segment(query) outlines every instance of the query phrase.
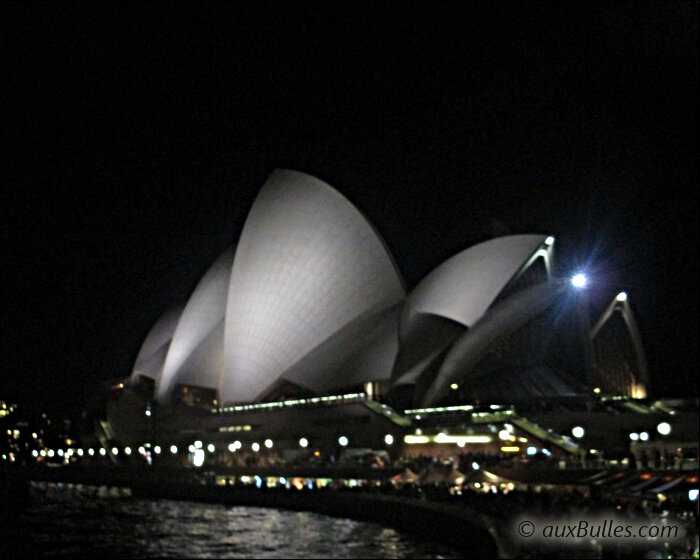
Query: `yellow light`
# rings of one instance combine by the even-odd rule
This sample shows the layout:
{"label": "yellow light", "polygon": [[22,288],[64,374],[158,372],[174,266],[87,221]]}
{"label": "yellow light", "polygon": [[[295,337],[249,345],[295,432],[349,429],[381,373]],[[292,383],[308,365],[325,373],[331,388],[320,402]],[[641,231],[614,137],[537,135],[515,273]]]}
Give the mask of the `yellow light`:
{"label": "yellow light", "polygon": [[452,383],[450,387],[453,390],[457,390],[459,386],[458,385],[457,383]]}
{"label": "yellow light", "polygon": [[641,384],[635,384],[632,388],[632,398],[637,399],[643,399],[647,397],[647,394],[645,386]]}
{"label": "yellow light", "polygon": [[508,453],[517,452],[521,451],[519,446],[504,446],[502,447],[501,448],[501,452]]}
{"label": "yellow light", "polygon": [[601,391],[602,390],[598,387],[597,387],[595,388],[594,389],[594,393],[599,394]]}

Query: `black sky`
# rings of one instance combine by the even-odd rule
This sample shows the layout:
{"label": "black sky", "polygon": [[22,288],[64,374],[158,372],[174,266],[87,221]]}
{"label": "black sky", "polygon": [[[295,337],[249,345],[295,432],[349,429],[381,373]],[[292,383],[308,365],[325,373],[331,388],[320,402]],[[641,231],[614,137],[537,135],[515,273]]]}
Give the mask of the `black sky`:
{"label": "black sky", "polygon": [[696,395],[698,288],[697,201],[698,3],[444,3],[434,2],[376,3],[33,3],[3,3],[0,8],[2,171],[1,227],[3,251],[0,398],[79,409],[100,381],[128,375],[143,338],[161,313],[184,301],[208,266],[238,237],[253,199],[271,171],[281,166],[314,174],[339,190],[368,216],[391,248],[410,288],[447,257],[496,233],[554,233],[562,271],[586,264],[596,273],[591,297],[601,302],[627,289],[645,341],[656,396]]}

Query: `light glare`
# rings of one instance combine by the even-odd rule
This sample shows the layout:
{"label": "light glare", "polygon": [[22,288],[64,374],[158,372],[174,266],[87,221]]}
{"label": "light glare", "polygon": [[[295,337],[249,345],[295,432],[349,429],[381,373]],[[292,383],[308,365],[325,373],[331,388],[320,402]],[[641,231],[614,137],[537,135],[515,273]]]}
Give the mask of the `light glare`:
{"label": "light glare", "polygon": [[204,450],[200,448],[197,448],[194,453],[192,461],[194,466],[196,467],[200,467],[202,466],[204,462],[205,456]]}
{"label": "light glare", "polygon": [[571,282],[574,287],[579,288],[583,288],[585,287],[587,283],[587,279],[585,275],[581,273],[578,273],[572,277]]}

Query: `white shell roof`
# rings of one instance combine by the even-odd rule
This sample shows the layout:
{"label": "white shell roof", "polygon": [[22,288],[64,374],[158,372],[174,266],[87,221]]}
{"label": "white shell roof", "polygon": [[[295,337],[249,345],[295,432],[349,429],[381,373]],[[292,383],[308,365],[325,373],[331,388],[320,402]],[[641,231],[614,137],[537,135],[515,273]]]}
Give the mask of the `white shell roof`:
{"label": "white shell roof", "polygon": [[530,234],[526,235],[513,235],[492,239],[469,248],[452,257],[440,265],[418,284],[407,300],[402,317],[401,328],[402,336],[409,329],[412,322],[422,313],[443,316],[470,327],[482,316],[508,283],[530,259],[537,250],[543,246],[546,236]]}
{"label": "white shell roof", "polygon": [[157,381],[161,375],[167,352],[178,322],[183,310],[182,308],[177,308],[165,313],[152,327],[145,339],[137,356],[131,376],[131,380],[135,381],[138,376],[145,376]]}
{"label": "white shell roof", "polygon": [[278,170],[273,173],[261,190],[249,214],[239,241],[231,276],[225,323],[225,374],[219,387],[221,402],[253,402],[287,370],[342,328],[370,310],[380,310],[403,300],[405,296],[402,280],[384,243],[363,215],[344,197],[324,182],[305,174],[287,170]]}
{"label": "white shell roof", "polygon": [[496,305],[468,331],[458,338],[444,359],[431,386],[422,399],[421,406],[432,406],[447,392],[451,383],[468,384],[472,368],[496,340],[507,333],[516,331],[533,318],[540,314],[557,300],[568,288],[565,283],[545,282],[533,286],[513,295]]}
{"label": "white shell roof", "polygon": [[283,378],[313,391],[325,392],[341,389],[371,381],[390,380],[395,358],[398,351],[398,324],[400,309],[400,304],[354,321],[329,338],[283,374]]}
{"label": "white shell roof", "polygon": [[170,396],[170,392],[177,383],[189,384],[217,389],[223,369],[223,323],[234,251],[230,249],[222,254],[201,279],[188,301],[176,328],[163,369],[162,375],[156,386],[156,397],[161,402],[167,402]]}

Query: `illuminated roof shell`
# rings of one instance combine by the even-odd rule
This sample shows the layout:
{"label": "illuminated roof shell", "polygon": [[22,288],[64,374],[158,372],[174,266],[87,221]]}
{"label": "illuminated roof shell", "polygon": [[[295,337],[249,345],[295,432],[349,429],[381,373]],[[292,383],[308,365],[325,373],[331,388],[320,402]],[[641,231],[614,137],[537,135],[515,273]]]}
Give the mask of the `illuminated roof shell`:
{"label": "illuminated roof shell", "polygon": [[346,326],[329,338],[283,374],[283,378],[314,392],[329,392],[372,381],[390,380],[395,358],[398,352],[398,322],[401,305],[397,305],[359,318]]}
{"label": "illuminated roof shell", "polygon": [[445,317],[469,327],[473,325],[482,316],[508,283],[531,261],[538,250],[542,249],[542,256],[547,256],[545,245],[546,235],[513,235],[492,239],[469,248],[452,257],[433,270],[411,293],[406,303],[402,317],[401,326],[402,340],[414,321],[419,320],[419,314],[431,314]]}
{"label": "illuminated roof shell", "polygon": [[422,399],[421,406],[432,406],[446,393],[452,383],[467,384],[473,374],[472,368],[500,337],[517,330],[556,302],[566,291],[566,284],[546,282],[531,287],[515,294],[497,304],[468,330],[457,339],[443,361],[431,386]]}
{"label": "illuminated roof shell", "polygon": [[167,354],[168,349],[178,322],[184,308],[178,308],[165,313],[153,326],[146,337],[142,345],[135,362],[131,376],[131,382],[136,381],[139,376],[145,376],[157,381],[160,378]]}
{"label": "illuminated roof shell", "polygon": [[271,175],[256,199],[246,221],[237,249],[231,277],[225,328],[225,371],[220,388],[221,402],[249,402],[257,399],[291,367],[341,329],[365,313],[382,310],[403,300],[405,296],[402,280],[390,254],[377,233],[361,213],[344,197],[324,182],[303,173],[279,169]]}
{"label": "illuminated roof shell", "polygon": [[234,251],[230,249],[222,254],[201,279],[188,301],[176,328],[163,369],[163,373],[156,387],[156,397],[161,402],[167,402],[173,387],[178,384],[187,384],[216,389],[223,371],[223,323]]}

